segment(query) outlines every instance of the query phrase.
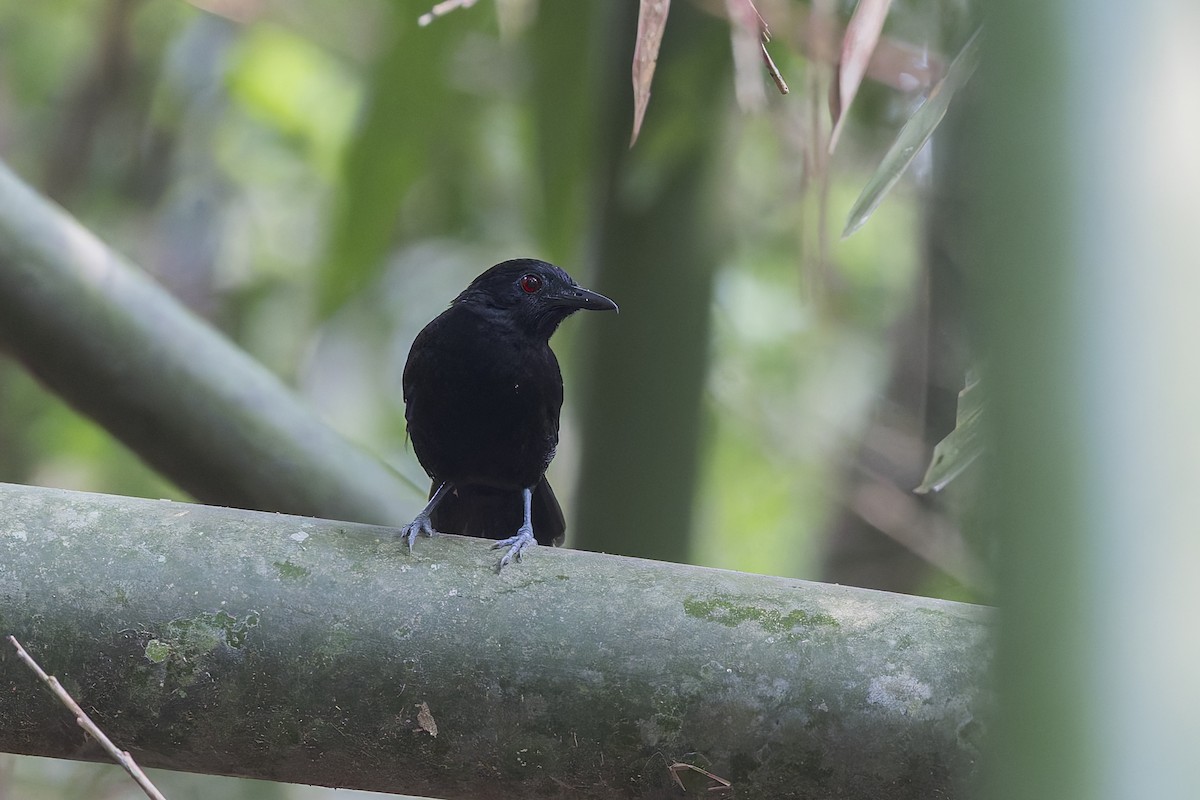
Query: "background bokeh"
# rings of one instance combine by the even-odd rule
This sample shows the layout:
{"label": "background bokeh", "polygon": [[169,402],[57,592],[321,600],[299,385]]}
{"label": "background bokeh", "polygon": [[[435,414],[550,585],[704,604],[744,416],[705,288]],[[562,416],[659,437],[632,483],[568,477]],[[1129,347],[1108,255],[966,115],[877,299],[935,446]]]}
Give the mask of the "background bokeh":
{"label": "background bokeh", "polygon": [[[782,97],[763,74],[750,76],[762,92],[738,92],[722,5],[676,2],[668,25],[648,112],[637,145],[629,147],[636,6],[597,0],[494,0],[417,26],[429,3],[367,0],[349,4],[271,0],[45,0],[0,6],[0,158],[291,385],[333,426],[421,485],[425,479],[405,439],[399,375],[412,337],[476,274],[499,260],[524,255],[553,261],[621,304],[621,316],[582,315],[566,323],[554,341],[567,381],[562,443],[550,474],[569,517],[569,546],[970,600],[989,597],[980,552],[941,498],[913,496],[935,443],[951,430],[966,367],[955,261],[955,199],[930,193],[941,155],[928,147],[859,233],[840,238],[847,212],[929,86],[916,81],[906,92],[872,79],[864,84],[835,154],[828,156],[830,51],[821,31],[844,23],[854,3],[758,3],[772,30],[771,52],[793,92]],[[97,426],[45,391],[15,363],[0,358],[0,481],[188,500]],[[137,797],[117,768],[0,756],[0,798]],[[969,35],[964,3],[895,3],[884,33],[911,61],[937,72]],[[160,783],[170,797],[318,798],[324,790],[170,774]]]}

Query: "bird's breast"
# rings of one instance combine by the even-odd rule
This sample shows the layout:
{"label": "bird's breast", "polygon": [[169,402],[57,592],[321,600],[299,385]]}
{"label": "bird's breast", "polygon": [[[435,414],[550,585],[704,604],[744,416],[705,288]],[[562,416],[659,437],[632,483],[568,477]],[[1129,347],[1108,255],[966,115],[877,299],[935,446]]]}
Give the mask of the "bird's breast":
{"label": "bird's breast", "polygon": [[433,478],[455,482],[521,488],[537,482],[553,455],[557,442],[562,393],[561,371],[548,343],[540,343],[504,330],[475,325],[469,318],[457,324],[428,326],[414,343],[404,374],[404,389],[410,437],[419,460]]}

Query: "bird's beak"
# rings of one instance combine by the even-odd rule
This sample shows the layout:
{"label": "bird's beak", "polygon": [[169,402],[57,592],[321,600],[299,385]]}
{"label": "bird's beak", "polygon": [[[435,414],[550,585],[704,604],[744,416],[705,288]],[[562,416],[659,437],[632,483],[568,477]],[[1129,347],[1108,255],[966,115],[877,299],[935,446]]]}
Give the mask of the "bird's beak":
{"label": "bird's beak", "polygon": [[552,305],[584,310],[595,310],[604,311],[609,310],[618,311],[618,306],[610,299],[598,293],[577,286],[562,290],[545,299]]}

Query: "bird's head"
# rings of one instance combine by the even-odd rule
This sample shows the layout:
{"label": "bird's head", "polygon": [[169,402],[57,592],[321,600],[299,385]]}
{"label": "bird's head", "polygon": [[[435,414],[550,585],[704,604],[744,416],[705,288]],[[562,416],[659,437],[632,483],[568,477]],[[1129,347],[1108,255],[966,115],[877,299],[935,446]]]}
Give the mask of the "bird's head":
{"label": "bird's head", "polygon": [[617,310],[617,305],[607,297],[581,287],[563,270],[551,264],[535,259],[514,259],[495,265],[477,277],[455,300],[455,304],[470,304],[497,311],[510,319],[523,330],[548,339],[563,320],[578,310]]}

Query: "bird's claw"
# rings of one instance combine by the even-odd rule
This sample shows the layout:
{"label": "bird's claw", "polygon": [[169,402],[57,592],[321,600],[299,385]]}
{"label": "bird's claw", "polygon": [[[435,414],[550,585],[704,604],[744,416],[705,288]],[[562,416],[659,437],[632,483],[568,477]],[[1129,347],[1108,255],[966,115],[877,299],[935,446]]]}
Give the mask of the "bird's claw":
{"label": "bird's claw", "polygon": [[413,544],[418,535],[423,535],[429,537],[435,536],[438,532],[432,526],[429,516],[424,514],[419,514],[413,521],[401,529],[400,535],[407,543],[410,554],[413,549]]}
{"label": "bird's claw", "polygon": [[515,536],[496,542],[491,549],[509,548],[499,563],[499,570],[516,560],[520,561],[523,553],[531,547],[538,546],[531,527],[522,525]]}

